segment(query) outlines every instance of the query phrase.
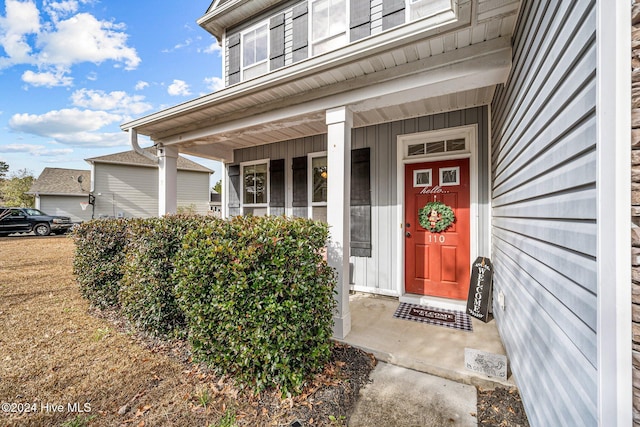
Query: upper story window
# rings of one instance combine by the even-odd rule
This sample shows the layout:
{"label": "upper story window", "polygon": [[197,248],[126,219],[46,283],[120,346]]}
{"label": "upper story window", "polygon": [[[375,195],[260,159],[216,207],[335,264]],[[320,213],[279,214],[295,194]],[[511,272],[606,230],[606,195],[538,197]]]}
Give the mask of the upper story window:
{"label": "upper story window", "polygon": [[268,24],[265,22],[247,31],[243,32],[241,45],[243,54],[243,79],[246,80],[264,74],[269,71],[268,62]]}
{"label": "upper story window", "polygon": [[313,55],[315,55],[329,51],[348,43],[347,26],[347,0],[312,0],[311,5],[311,38]]}

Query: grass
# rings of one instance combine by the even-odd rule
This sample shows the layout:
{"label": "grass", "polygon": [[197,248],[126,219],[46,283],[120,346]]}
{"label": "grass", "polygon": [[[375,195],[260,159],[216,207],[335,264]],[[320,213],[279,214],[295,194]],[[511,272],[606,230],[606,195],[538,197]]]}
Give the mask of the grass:
{"label": "grass", "polygon": [[315,417],[315,425],[333,425],[343,420],[336,416],[334,423],[318,412],[324,410],[337,415],[335,406],[327,407],[334,399],[325,399],[312,405],[314,389],[326,393],[325,384],[339,388],[335,399],[342,410],[348,410],[348,404],[340,400],[349,393],[357,395],[353,379],[343,378],[339,368],[331,366],[310,385],[310,391],[297,398],[281,401],[277,391],[254,396],[235,388],[230,379],[216,376],[207,369],[189,362],[185,344],[149,340],[132,331],[120,322],[92,310],[80,295],[72,274],[73,242],[70,238],[2,237],[0,241],[0,368],[0,403],[29,404],[37,410],[26,413],[0,411],[0,426],[67,426],[92,427],[125,425],[168,426],[219,426],[223,427],[285,425],[300,417],[300,410],[307,410],[307,418]]}

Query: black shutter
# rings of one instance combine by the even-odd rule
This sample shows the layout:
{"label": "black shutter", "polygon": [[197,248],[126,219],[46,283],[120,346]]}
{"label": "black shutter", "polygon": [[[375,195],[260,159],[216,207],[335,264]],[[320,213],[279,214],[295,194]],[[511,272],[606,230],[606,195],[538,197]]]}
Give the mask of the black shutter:
{"label": "black shutter", "polygon": [[229,192],[228,200],[229,216],[235,216],[240,215],[240,165],[232,165],[228,167],[229,184],[228,188]]}
{"label": "black shutter", "polygon": [[383,0],[383,9],[382,13],[383,17],[382,26],[383,30],[386,30],[402,24],[405,22],[405,0]]}
{"label": "black shutter", "polygon": [[351,155],[351,187],[350,210],[350,224],[351,248],[350,255],[358,257],[371,257],[371,188],[370,165],[370,147],[352,150]]}
{"label": "black shutter", "polygon": [[293,62],[308,58],[308,7],[306,1],[305,3],[295,6],[292,11],[293,25]]}
{"label": "black shutter", "polygon": [[[303,157],[292,158],[292,164],[293,174],[292,178],[293,186],[293,195],[292,206],[295,208],[307,208],[308,193],[307,182],[307,156],[301,156]],[[295,216],[307,216],[306,213],[302,214],[303,210],[299,209],[293,209],[298,212]]]}
{"label": "black shutter", "polygon": [[285,159],[279,159],[277,160],[271,160],[270,165],[270,173],[269,177],[270,183],[270,199],[271,215],[280,215],[284,214],[285,200]]}
{"label": "black shutter", "polygon": [[355,41],[370,35],[371,29],[370,22],[371,18],[371,0],[350,0],[350,41]]}
{"label": "black shutter", "polygon": [[274,70],[283,67],[285,63],[285,41],[284,39],[285,35],[284,14],[280,14],[271,18],[269,26],[270,30],[270,70]]}
{"label": "black shutter", "polygon": [[227,37],[228,49],[228,59],[229,63],[228,72],[228,84],[231,85],[240,82],[240,63],[241,59],[240,38],[240,33]]}

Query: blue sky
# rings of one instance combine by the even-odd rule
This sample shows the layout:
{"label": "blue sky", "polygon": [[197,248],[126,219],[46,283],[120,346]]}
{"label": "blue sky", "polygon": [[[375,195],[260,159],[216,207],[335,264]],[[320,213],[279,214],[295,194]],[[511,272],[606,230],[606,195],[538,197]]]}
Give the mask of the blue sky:
{"label": "blue sky", "polygon": [[[8,163],[12,173],[24,168],[38,176],[45,167],[90,169],[84,159],[129,150],[128,135],[119,128],[120,124],[217,90],[221,87],[221,61],[220,50],[214,37],[198,26],[195,21],[203,15],[210,4],[210,0],[168,0],[162,1],[140,0],[0,0],[0,159]],[[205,159],[191,158],[215,171],[212,183],[220,179],[220,163]],[[151,145],[150,141],[141,136],[141,146]]]}

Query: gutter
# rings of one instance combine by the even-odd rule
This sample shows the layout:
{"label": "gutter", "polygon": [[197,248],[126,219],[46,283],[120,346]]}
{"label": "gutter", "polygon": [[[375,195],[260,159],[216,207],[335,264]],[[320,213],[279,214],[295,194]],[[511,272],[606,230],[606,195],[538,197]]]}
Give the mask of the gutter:
{"label": "gutter", "polygon": [[159,158],[154,155],[149,153],[141,148],[138,143],[137,130],[133,128],[128,129],[130,143],[135,152],[147,158],[156,164],[160,163],[159,162]]}

